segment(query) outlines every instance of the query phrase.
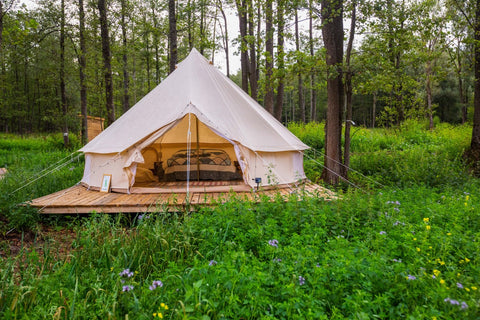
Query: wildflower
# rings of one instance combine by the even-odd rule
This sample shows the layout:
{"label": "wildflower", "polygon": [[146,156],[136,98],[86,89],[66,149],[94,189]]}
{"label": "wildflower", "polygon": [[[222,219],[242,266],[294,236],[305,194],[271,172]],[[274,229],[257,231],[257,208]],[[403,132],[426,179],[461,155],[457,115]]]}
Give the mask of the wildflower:
{"label": "wildflower", "polygon": [[475,291],[477,290],[477,287],[473,286],[470,288]]}
{"label": "wildflower", "polygon": [[126,285],[122,287],[122,292],[127,292],[133,290],[134,287],[131,285]]}
{"label": "wildflower", "polygon": [[441,285],[445,284],[445,280],[441,279],[440,282],[440,284],[443,284]]}
{"label": "wildflower", "polygon": [[416,277],[412,275],[409,275],[405,278],[408,280],[416,280],[417,278]]}
{"label": "wildflower", "polygon": [[448,234],[447,232],[447,236],[451,236],[453,234],[449,232]]}
{"label": "wildflower", "polygon": [[413,238],[414,241],[418,240],[416,239],[418,238]]}
{"label": "wildflower", "polygon": [[435,276],[438,276],[441,272],[438,270],[434,269],[433,272]]}
{"label": "wildflower", "polygon": [[394,259],[396,258],[392,259],[392,261],[399,263],[403,262],[402,261],[401,259]]}
{"label": "wildflower", "polygon": [[416,249],[418,253],[419,251],[420,253],[421,249],[417,247]]}
{"label": "wildflower", "polygon": [[461,309],[463,309],[463,310],[468,308],[468,306],[466,302],[462,302],[461,305]]}
{"label": "wildflower", "polygon": [[465,262],[468,263],[470,260],[471,259],[465,258]]}
{"label": "wildflower", "polygon": [[298,277],[299,281],[299,285],[301,286],[305,284],[305,278],[301,276]]}
{"label": "wildflower", "polygon": [[277,248],[278,248],[278,240],[274,239],[270,240],[268,242],[269,245],[274,247]]}
{"label": "wildflower", "polygon": [[430,224],[429,226],[428,224],[426,227],[426,230],[430,230],[431,228]]}
{"label": "wildflower", "polygon": [[467,287],[463,288],[468,292],[470,292],[470,289]]}
{"label": "wildflower", "polygon": [[386,235],[386,232],[384,231],[380,231],[380,233],[378,234],[382,235]]}
{"label": "wildflower", "polygon": [[400,224],[403,225],[404,225],[406,224],[397,220],[393,225],[396,226]]}
{"label": "wildflower", "polygon": [[385,203],[390,204],[400,205],[400,202],[398,201],[388,201]]}
{"label": "wildflower", "polygon": [[159,317],[157,318],[163,319],[163,314],[160,312],[156,313],[153,313],[154,318],[155,317]]}
{"label": "wildflower", "polygon": [[217,264],[218,263],[214,260],[212,260],[209,262],[209,266],[213,266]]}
{"label": "wildflower", "polygon": [[427,223],[429,222],[429,218],[427,217],[428,218],[423,218],[423,220],[426,224]]}
{"label": "wildflower", "polygon": [[129,278],[133,276],[135,274],[132,272],[127,268],[128,269],[125,269],[121,272],[119,274],[120,276],[124,276]]}
{"label": "wildflower", "polygon": [[168,306],[164,303],[162,303],[161,302],[160,307],[166,309],[164,310],[168,310]]}
{"label": "wildflower", "polygon": [[320,264],[317,263],[316,266],[318,268],[322,267],[320,265]]}
{"label": "wildflower", "polygon": [[149,286],[149,289],[152,291],[159,287],[163,287],[163,285],[162,281],[156,280],[154,281],[153,282],[151,286]]}
{"label": "wildflower", "polygon": [[276,262],[280,262],[283,260],[279,258],[274,258],[273,261]]}
{"label": "wildflower", "polygon": [[456,284],[458,288],[463,289],[464,288],[462,284],[458,282]]}

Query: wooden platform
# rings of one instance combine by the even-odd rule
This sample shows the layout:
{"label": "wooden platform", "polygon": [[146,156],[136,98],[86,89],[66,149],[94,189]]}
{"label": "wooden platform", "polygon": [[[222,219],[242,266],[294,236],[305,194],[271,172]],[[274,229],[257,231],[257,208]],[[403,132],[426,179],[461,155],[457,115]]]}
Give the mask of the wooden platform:
{"label": "wooden platform", "polygon": [[[29,205],[36,208],[43,214],[78,214],[96,212],[112,213],[145,212],[155,212],[163,210],[183,210],[187,207],[192,208],[199,205],[214,205],[228,201],[232,197],[259,202],[263,196],[274,198],[280,194],[286,201],[291,193],[295,193],[321,197],[330,200],[336,199],[335,194],[329,190],[313,183],[307,183],[296,187],[292,186],[286,186],[282,188],[275,188],[253,192],[252,190],[223,192],[208,190],[211,186],[192,186],[188,195],[185,191],[176,193],[133,193],[129,194],[117,193],[107,193],[89,190],[80,184],[61,191],[32,200]],[[143,191],[148,187],[142,185]]]}

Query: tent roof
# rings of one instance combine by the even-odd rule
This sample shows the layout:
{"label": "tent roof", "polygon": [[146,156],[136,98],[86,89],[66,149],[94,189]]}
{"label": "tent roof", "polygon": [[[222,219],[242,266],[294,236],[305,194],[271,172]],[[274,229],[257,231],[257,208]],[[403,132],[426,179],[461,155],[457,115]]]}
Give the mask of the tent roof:
{"label": "tent roof", "polygon": [[187,58],[179,64],[176,70],[98,136],[80,150],[87,153],[117,153],[125,150],[143,140],[163,127],[181,118],[188,113],[193,113],[203,122],[218,133],[230,140],[238,143],[252,150],[270,152],[280,151],[303,150],[310,148],[304,144],[254,100],[233,82],[212,65],[194,48]]}

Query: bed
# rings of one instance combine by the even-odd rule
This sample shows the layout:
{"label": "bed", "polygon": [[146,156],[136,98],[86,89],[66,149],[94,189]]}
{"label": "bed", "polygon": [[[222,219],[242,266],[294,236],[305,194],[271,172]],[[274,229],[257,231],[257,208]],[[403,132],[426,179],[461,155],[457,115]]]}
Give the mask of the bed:
{"label": "bed", "polygon": [[168,159],[165,171],[165,179],[168,181],[183,181],[187,180],[188,162],[190,162],[190,180],[241,180],[242,176],[241,171],[237,162],[233,162],[225,151],[218,149],[200,149],[198,150],[179,150]]}

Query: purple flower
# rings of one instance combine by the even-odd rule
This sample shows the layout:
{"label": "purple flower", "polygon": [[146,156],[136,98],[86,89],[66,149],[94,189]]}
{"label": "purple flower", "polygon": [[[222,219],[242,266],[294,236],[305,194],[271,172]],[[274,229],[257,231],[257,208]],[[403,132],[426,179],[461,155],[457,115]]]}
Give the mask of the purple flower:
{"label": "purple flower", "polygon": [[209,266],[213,266],[217,264],[218,263],[214,260],[212,260],[209,262]]}
{"label": "purple flower", "polygon": [[122,292],[127,292],[133,290],[134,287],[131,285],[126,285],[122,287]]}
{"label": "purple flower", "polygon": [[409,280],[416,280],[417,278],[416,277],[412,275],[408,275],[407,278]]}
{"label": "purple flower", "polygon": [[318,268],[322,267],[320,265],[320,264],[317,263],[316,266]]}
{"label": "purple flower", "polygon": [[453,305],[460,305],[459,301],[451,299],[448,297],[444,299],[444,302],[449,303]]}
{"label": "purple flower", "polygon": [[379,235],[380,234],[381,235],[385,235],[388,234],[384,231],[380,231]]}
{"label": "purple flower", "polygon": [[403,261],[401,259],[397,259],[395,258],[391,260],[394,262],[400,263]]}
{"label": "purple flower", "polygon": [[273,261],[276,262],[280,262],[283,260],[279,258],[274,258]]}
{"label": "purple flower", "polygon": [[124,276],[129,278],[133,276],[135,274],[132,272],[127,268],[128,269],[125,269],[121,272],[119,274],[120,276]]}
{"label": "purple flower", "polygon": [[462,284],[457,282],[456,284],[458,288],[463,289],[464,288]]}
{"label": "purple flower", "polygon": [[156,280],[154,281],[153,282],[151,286],[149,286],[150,291],[151,290],[152,291],[156,289],[158,287],[162,287],[163,285],[162,281]]}
{"label": "purple flower", "polygon": [[274,239],[270,240],[268,242],[269,245],[274,247],[277,248],[278,248],[278,240]]}
{"label": "purple flower", "polygon": [[305,284],[305,278],[301,276],[298,277],[299,283],[300,287],[301,286]]}
{"label": "purple flower", "polygon": [[467,309],[468,307],[468,306],[466,302],[462,302],[461,305],[461,309]]}
{"label": "purple flower", "polygon": [[390,204],[400,205],[400,202],[398,201],[388,201],[385,203]]}

